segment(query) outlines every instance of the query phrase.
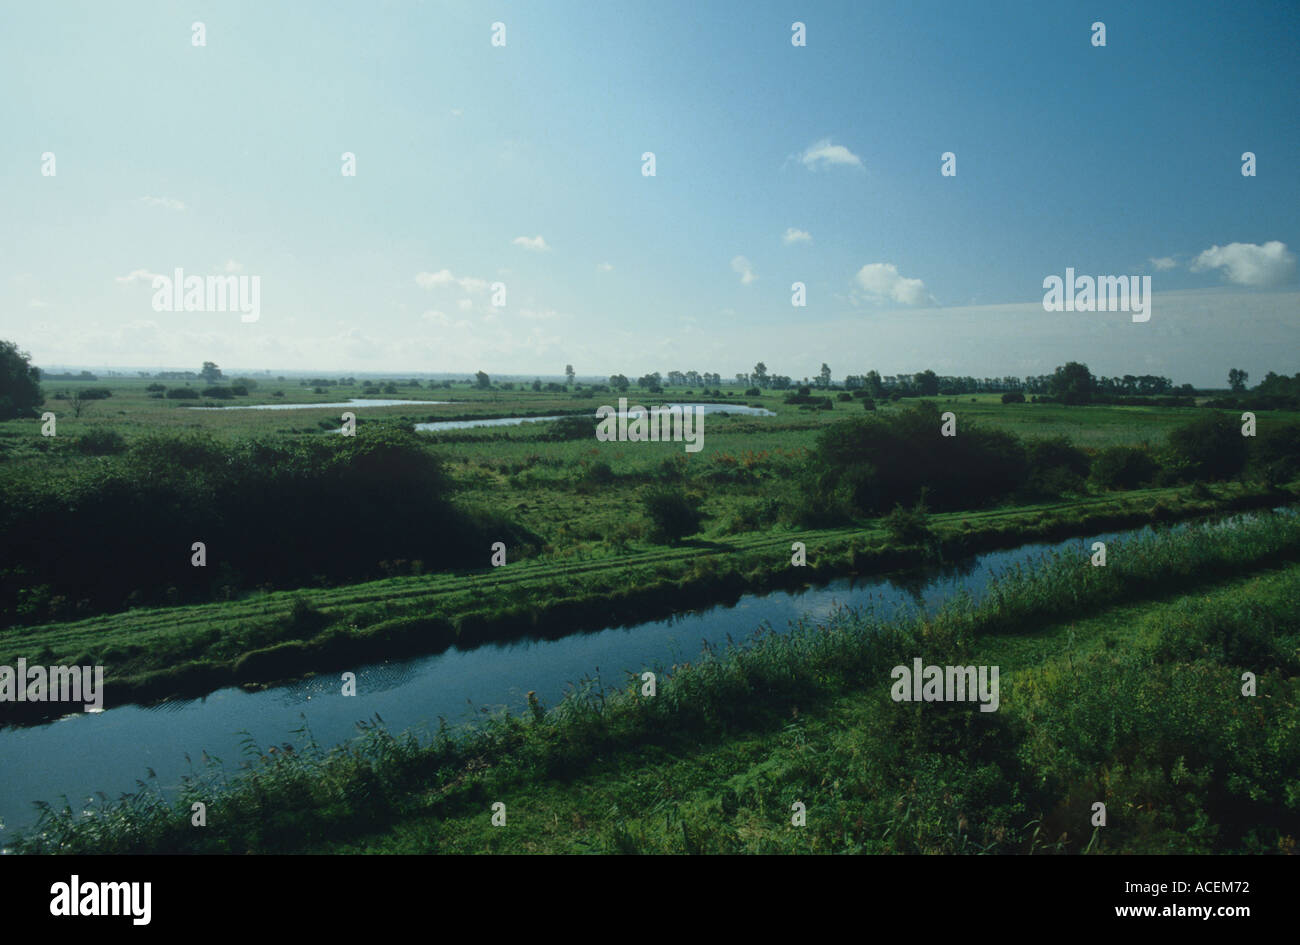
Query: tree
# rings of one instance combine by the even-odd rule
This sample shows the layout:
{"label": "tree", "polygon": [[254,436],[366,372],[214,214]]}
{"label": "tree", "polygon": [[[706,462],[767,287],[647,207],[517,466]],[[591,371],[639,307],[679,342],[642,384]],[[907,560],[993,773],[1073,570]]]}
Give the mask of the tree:
{"label": "tree", "polygon": [[1248,376],[1247,372],[1234,368],[1228,372],[1228,380],[1231,390],[1235,393],[1240,393],[1246,391]]}
{"label": "tree", "polygon": [[478,389],[483,390],[490,389],[490,375],[480,370],[476,372],[475,379],[475,385]]}
{"label": "tree", "polygon": [[616,391],[623,392],[627,390],[630,384],[629,379],[624,375],[618,374],[610,376],[609,381],[609,386]]}
{"label": "tree", "polygon": [[823,363],[819,372],[818,383],[819,388],[825,389],[829,388],[831,380],[831,370],[827,364]]}
{"label": "tree", "polygon": [[569,385],[573,385],[575,378],[575,372],[573,366],[570,364],[565,367],[566,383]]}
{"label": "tree", "polygon": [[1067,403],[1086,403],[1090,401],[1095,389],[1095,381],[1086,365],[1078,362],[1068,362],[1064,365],[1056,368],[1049,381],[1049,393],[1057,399]]}
{"label": "tree", "polygon": [[884,396],[884,390],[881,377],[875,369],[869,371],[865,377],[865,386],[873,398],[880,398]]}
{"label": "tree", "polygon": [[[750,376],[754,385],[760,388],[764,388],[768,386],[767,368],[764,362],[759,361],[755,366]],[[738,374],[738,381],[740,377]]]}
{"label": "tree", "polygon": [[939,394],[939,379],[933,370],[927,369],[927,370],[915,375],[914,380],[917,390],[921,395],[932,396]]}
{"label": "tree", "polygon": [[210,384],[215,384],[215,382],[222,379],[223,375],[217,364],[210,361],[205,361],[200,372],[200,377]]}
{"label": "tree", "polygon": [[30,365],[30,354],[19,351],[15,342],[0,341],[0,420],[28,416],[45,401],[39,385],[41,373],[39,368]]}

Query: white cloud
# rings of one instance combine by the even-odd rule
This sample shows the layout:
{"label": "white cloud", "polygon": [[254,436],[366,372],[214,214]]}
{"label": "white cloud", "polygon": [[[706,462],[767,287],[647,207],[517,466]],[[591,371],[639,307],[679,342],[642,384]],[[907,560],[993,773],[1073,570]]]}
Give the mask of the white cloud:
{"label": "white cloud", "polygon": [[520,317],[530,320],[548,320],[557,317],[558,313],[553,309],[549,309],[538,311],[526,308],[521,308],[518,313]]}
{"label": "white cloud", "polygon": [[138,281],[144,281],[152,284],[153,280],[158,276],[144,269],[137,269],[125,276],[120,276],[114,277],[115,282],[125,285],[133,284]]}
{"label": "white cloud", "polygon": [[449,113],[454,117],[459,117],[463,115],[463,108],[452,108]]}
{"label": "white cloud", "polygon": [[1158,271],[1166,271],[1175,268],[1177,264],[1176,260],[1172,257],[1161,257],[1159,258],[1153,257],[1149,259],[1150,264]]}
{"label": "white cloud", "polygon": [[415,277],[416,283],[422,288],[428,289],[440,286],[453,284],[456,280],[452,272],[446,268],[435,273],[423,272],[418,273]]}
{"label": "white cloud", "polygon": [[240,262],[230,259],[220,268],[227,273],[237,273],[242,271],[244,267]]}
{"label": "white cloud", "polygon": [[150,206],[156,206],[175,211],[183,211],[187,209],[185,204],[178,200],[162,197],[145,196],[139,199]]}
{"label": "white cloud", "polygon": [[523,236],[517,237],[511,242],[514,244],[533,251],[546,251],[550,249],[543,237],[540,235],[531,238]]}
{"label": "white cloud", "polygon": [[753,271],[751,262],[744,256],[738,255],[731,260],[731,268],[737,273],[741,275],[741,283],[747,285],[753,282],[757,277]]}
{"label": "white cloud", "polygon": [[415,281],[421,288],[428,289],[453,285],[459,286],[464,292],[483,292],[488,286],[487,280],[465,276],[457,277],[447,268],[434,273],[420,272],[415,277]]}
{"label": "white cloud", "polygon": [[1254,287],[1268,287],[1281,285],[1291,280],[1296,268],[1296,258],[1281,241],[1271,241],[1261,245],[1245,243],[1232,243],[1222,247],[1216,245],[1201,253],[1191,265],[1192,271],[1202,271],[1208,269],[1221,269],[1230,282],[1240,285]]}
{"label": "white cloud", "polygon": [[783,242],[788,245],[798,242],[807,242],[812,240],[811,234],[806,231],[791,227],[786,230],[783,236]]}
{"label": "white cloud", "polygon": [[843,165],[863,167],[863,161],[844,146],[831,144],[831,138],[824,138],[810,145],[802,154],[799,159],[804,165],[810,169],[835,165]]}
{"label": "white cloud", "polygon": [[37,309],[49,307],[50,304],[39,298],[33,298],[28,303],[30,308],[35,308]]}
{"label": "white cloud", "polygon": [[457,305],[462,311],[470,311],[473,307],[473,302],[470,298],[466,298],[458,300]]}
{"label": "white cloud", "polygon": [[922,280],[902,277],[894,264],[886,263],[873,263],[862,267],[856,275],[857,281],[862,288],[874,296],[908,305],[919,305],[927,302],[928,296]]}
{"label": "white cloud", "polygon": [[608,272],[614,269],[613,265],[606,262],[604,262],[597,265],[597,271]]}

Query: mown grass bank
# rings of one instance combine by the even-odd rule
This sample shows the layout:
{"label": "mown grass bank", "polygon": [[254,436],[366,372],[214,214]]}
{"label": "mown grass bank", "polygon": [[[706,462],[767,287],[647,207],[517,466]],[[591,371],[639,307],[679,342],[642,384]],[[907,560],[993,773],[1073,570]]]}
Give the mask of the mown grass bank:
{"label": "mown grass bank", "polygon": [[[978,607],[960,599],[933,617],[888,625],[854,612],[783,634],[763,633],[748,648],[710,654],[661,678],[654,698],[643,697],[634,683],[621,692],[576,691],[549,712],[534,702],[530,716],[502,716],[466,734],[442,731],[429,743],[375,728],[344,748],[250,749],[251,770],[234,774],[215,764],[198,771],[171,803],[150,790],[82,812],[49,809],[35,831],[14,845],[19,852],[162,852],[562,850],[967,852],[984,851],[1290,851],[1300,830],[1300,680],[1297,671],[1300,518],[1263,515],[1228,530],[1210,525],[1115,543],[1105,569],[1063,554],[1006,577]],[[890,667],[916,658],[940,665],[993,663],[1002,667],[1001,710],[983,714],[972,704],[900,704],[889,701]],[[1094,831],[1089,820],[1093,802],[1107,803],[1111,825]],[[790,828],[790,805],[798,799],[808,807],[808,826]],[[208,827],[190,827],[190,803],[207,804]],[[1257,674],[1258,697],[1239,694],[1244,670]],[[490,804],[506,803],[508,826],[492,828]]]}
{"label": "mown grass bank", "polygon": [[[12,665],[18,657],[46,665],[105,665],[108,705],[201,695],[231,684],[266,684],[380,659],[440,652],[453,645],[463,648],[524,637],[546,638],[665,617],[684,610],[734,602],[742,594],[797,587],[845,575],[880,573],[999,548],[1292,502],[1297,493],[1233,485],[1214,489],[1153,489],[1064,502],[932,516],[936,544],[929,548],[897,546],[878,522],[874,528],[780,531],[587,560],[535,559],[477,572],[402,578],[310,591],[310,598],[291,592],[257,595],[238,601],[126,612],[72,623],[0,630],[0,664]],[[40,720],[42,703],[6,704],[6,721]],[[807,544],[808,566],[791,567],[789,546],[796,540]]]}

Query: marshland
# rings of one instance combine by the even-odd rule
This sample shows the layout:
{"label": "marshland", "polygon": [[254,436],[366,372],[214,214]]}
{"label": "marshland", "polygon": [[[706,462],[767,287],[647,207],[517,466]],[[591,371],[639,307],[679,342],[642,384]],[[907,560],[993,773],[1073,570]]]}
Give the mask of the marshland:
{"label": "marshland", "polygon": [[[633,389],[634,404],[710,403],[702,452],[684,455],[678,443],[599,443],[593,405],[612,400],[608,384],[379,380],[321,386],[259,378],[229,383],[240,406],[302,405],[292,412],[195,409],[150,378],[47,382],[56,406],[83,386],[109,389],[43,438],[36,418],[2,424],[6,573],[0,664],[104,665],[108,712],[58,720],[7,704],[0,753],[51,760],[10,774],[1,791],[8,848],[18,850],[618,850],[1109,851],[1284,849],[1295,834],[1295,804],[1266,774],[1294,777],[1298,755],[1266,727],[1294,710],[1295,684],[1297,415],[1293,409],[1257,409],[1257,436],[1241,436],[1241,411],[1210,395],[1162,405],[1021,403],[997,394],[863,397],[861,389]],[[888,701],[889,666],[915,659],[1002,665],[1002,708],[987,722],[954,705],[899,706]],[[1158,794],[1193,777],[1204,801],[1099,833],[1070,822],[1070,811],[1117,776]],[[1255,673],[1263,697],[1233,707],[1265,727],[1229,726],[1260,770],[1229,765],[1233,742],[1178,728],[1195,701],[1228,697],[1189,690],[1188,679],[1218,679],[1235,695],[1244,671]],[[1108,714],[1073,715],[1062,693],[1087,685],[1116,695]],[[529,840],[493,833],[485,799],[499,795]],[[1117,694],[1144,667],[1159,684],[1126,703]],[[805,802],[813,829],[789,835],[789,807]],[[200,835],[186,826],[196,797],[214,812]],[[1067,753],[1049,757],[1037,734],[1056,726]],[[66,547],[94,548],[94,567],[68,567]],[[438,427],[438,423],[541,417],[512,426]],[[336,437],[342,404],[356,410],[356,436]],[[958,436],[939,436],[943,411],[957,415]],[[1150,743],[1132,741],[1153,716],[1162,719]],[[205,567],[192,566],[193,541],[207,547]],[[357,696],[341,695],[345,672],[355,674]],[[1097,540],[1108,545],[1105,567],[1092,563]],[[505,544],[505,565],[492,566],[492,543]],[[643,673],[655,673],[655,695],[643,695]]]}

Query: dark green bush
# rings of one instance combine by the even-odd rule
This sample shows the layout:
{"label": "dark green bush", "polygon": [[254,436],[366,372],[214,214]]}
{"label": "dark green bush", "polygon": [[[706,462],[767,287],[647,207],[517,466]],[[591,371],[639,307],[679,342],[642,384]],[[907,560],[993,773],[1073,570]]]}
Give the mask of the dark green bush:
{"label": "dark green bush", "polygon": [[120,433],[115,430],[96,427],[79,436],[75,442],[77,451],[85,455],[114,455],[126,450],[126,442]]}
{"label": "dark green bush", "polygon": [[659,543],[675,542],[698,531],[703,520],[703,514],[698,505],[682,492],[671,488],[657,487],[648,492],[644,499],[644,508],[651,525],[650,535],[653,540]]}
{"label": "dark green bush", "polygon": [[1016,437],[1003,431],[984,430],[969,424],[962,426],[955,437],[940,436],[941,412],[933,403],[922,401],[896,413],[852,419],[830,425],[818,437],[813,464],[819,475],[819,499],[835,505],[835,495],[857,514],[879,514],[899,503],[912,504],[927,488],[930,502],[935,509],[973,508],[1009,495],[1023,486],[1029,469],[1024,447]]}
{"label": "dark green bush", "polygon": [[1241,435],[1239,420],[1219,413],[1209,413],[1171,431],[1167,438],[1168,449],[1172,459],[1181,465],[1189,478],[1206,481],[1216,481],[1234,478],[1243,470],[1247,457],[1247,439]]}
{"label": "dark green bush", "polygon": [[1124,446],[1116,446],[1104,449],[1093,460],[1091,472],[1092,479],[1101,487],[1107,489],[1134,489],[1150,482],[1156,471],[1156,463],[1148,452],[1140,448]]}
{"label": "dark green bush", "polygon": [[1060,436],[1046,439],[1032,440],[1025,445],[1029,466],[1027,490],[1031,495],[1058,496],[1067,492],[1082,492],[1086,487],[1086,479],[1091,469],[1091,461],[1087,454],[1073,446],[1067,437]]}

